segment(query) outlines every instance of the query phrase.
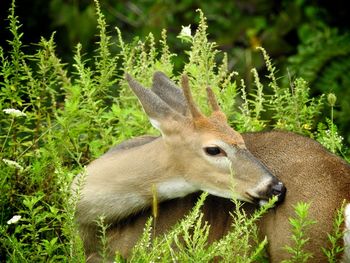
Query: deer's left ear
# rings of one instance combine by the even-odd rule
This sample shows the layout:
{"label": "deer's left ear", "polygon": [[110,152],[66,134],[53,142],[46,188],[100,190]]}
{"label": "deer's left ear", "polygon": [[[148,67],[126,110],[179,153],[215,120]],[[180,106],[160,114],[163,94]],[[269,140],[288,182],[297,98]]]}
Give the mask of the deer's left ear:
{"label": "deer's left ear", "polygon": [[151,124],[157,129],[161,131],[163,135],[167,133],[167,130],[171,129],[171,124],[175,122],[175,123],[184,121],[184,116],[181,115],[174,110],[167,104],[156,94],[151,90],[144,87],[138,82],[128,74],[126,74],[126,79],[128,82],[130,87],[138,98],[144,110],[150,119]]}
{"label": "deer's left ear", "polygon": [[185,97],[181,88],[180,88],[171,80],[163,73],[159,71],[158,71],[154,73],[153,78],[152,91],[155,93],[173,109],[181,114],[185,116],[188,112],[188,109]]}

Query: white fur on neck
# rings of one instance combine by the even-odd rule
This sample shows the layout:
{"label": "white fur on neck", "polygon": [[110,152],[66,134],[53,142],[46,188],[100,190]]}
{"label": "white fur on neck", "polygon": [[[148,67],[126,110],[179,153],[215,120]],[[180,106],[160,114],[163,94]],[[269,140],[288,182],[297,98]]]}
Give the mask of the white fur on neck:
{"label": "white fur on neck", "polygon": [[150,122],[153,127],[160,131],[161,131],[160,124],[160,122],[154,119],[150,118]]}
{"label": "white fur on neck", "polygon": [[174,198],[183,197],[191,193],[198,191],[198,189],[193,186],[193,185],[189,183],[184,179],[180,177],[176,178],[172,178],[164,182],[158,183],[157,186],[158,195],[161,200],[174,199]]}
{"label": "white fur on neck", "polygon": [[344,263],[349,262],[350,262],[350,203],[349,203],[345,206],[344,217],[345,221],[344,238],[343,236],[344,244],[344,252],[343,261]]}

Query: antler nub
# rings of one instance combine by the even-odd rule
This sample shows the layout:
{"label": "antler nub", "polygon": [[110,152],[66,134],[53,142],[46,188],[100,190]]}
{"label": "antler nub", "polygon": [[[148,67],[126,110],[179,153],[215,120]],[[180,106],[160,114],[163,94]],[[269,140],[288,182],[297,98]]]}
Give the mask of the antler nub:
{"label": "antler nub", "polygon": [[199,118],[203,116],[195,104],[193,99],[192,94],[189,87],[189,80],[187,75],[185,74],[183,74],[181,80],[181,85],[189,108],[192,116],[194,119]]}

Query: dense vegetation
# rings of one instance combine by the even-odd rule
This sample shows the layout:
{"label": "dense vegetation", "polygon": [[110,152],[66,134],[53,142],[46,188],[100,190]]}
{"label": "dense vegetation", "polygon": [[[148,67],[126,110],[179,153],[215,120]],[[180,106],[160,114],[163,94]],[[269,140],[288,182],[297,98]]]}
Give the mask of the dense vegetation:
{"label": "dense vegetation", "polygon": [[[349,68],[350,44],[349,30],[350,26],[349,13],[341,0],[330,1],[318,0],[283,0],[279,1],[261,0],[210,1],[184,0],[177,2],[167,0],[163,1],[120,1],[106,0],[101,2],[101,8],[105,16],[113,43],[117,42],[117,35],[112,33],[116,25],[123,33],[123,38],[128,42],[144,39],[151,31],[158,40],[164,27],[170,33],[167,40],[172,51],[178,55],[172,59],[175,74],[181,72],[186,55],[182,51],[187,47],[186,43],[180,42],[176,37],[182,25],[190,25],[194,31],[199,20],[194,10],[201,9],[207,17],[209,38],[216,42],[219,50],[225,51],[228,55],[228,69],[237,71],[244,80],[248,91],[252,89],[254,84],[250,69],[254,66],[263,76],[266,72],[263,59],[256,50],[256,46],[262,46],[267,50],[287,84],[290,78],[303,77],[309,84],[312,96],[333,92],[338,98],[334,108],[334,119],[344,138],[344,143],[350,146],[350,118],[349,114],[350,84]],[[57,45],[56,52],[63,62],[68,63],[68,67],[73,64],[72,52],[79,41],[82,45],[82,52],[89,58],[93,56],[97,39],[95,28],[97,24],[93,1],[85,0],[74,1],[70,0],[57,0],[47,1],[39,0],[29,1],[17,0],[18,7],[16,13],[20,16],[25,34],[23,38],[25,43],[37,43],[41,37],[50,38],[51,32],[56,31],[55,38]],[[1,21],[7,17],[6,11],[10,6],[10,0],[0,2],[0,15]],[[6,30],[0,30],[0,46],[8,47],[6,40],[11,37]],[[120,51],[115,44],[110,50],[115,55]],[[26,46],[25,50],[33,52],[34,46]]]}
{"label": "dense vegetation", "polygon": [[[259,48],[255,52],[265,61],[267,76],[262,78],[254,67],[249,70],[251,82],[248,89],[247,77],[231,70],[227,54],[219,51],[216,43],[208,40],[208,24],[202,11],[192,12],[200,20],[195,32],[184,26],[179,34],[167,33],[164,29],[157,38],[150,32],[143,40],[123,41],[124,31],[119,29],[109,31],[97,0],[93,9],[97,23],[98,36],[92,56],[85,56],[81,43],[75,46],[71,64],[65,65],[56,53],[55,33],[48,38],[43,38],[33,46],[34,53],[26,53],[19,19],[16,15],[14,1],[8,15],[8,28],[11,36],[8,40],[9,49],[0,48],[0,193],[0,260],[12,262],[80,262],[84,260],[81,242],[77,235],[74,220],[74,198],[70,198],[70,182],[75,175],[82,171],[84,166],[107,150],[110,146],[133,136],[155,132],[122,77],[126,71],[134,76],[145,86],[150,86],[153,71],[160,70],[177,82],[181,73],[185,72],[189,75],[194,94],[203,110],[207,111],[204,88],[209,85],[213,88],[231,124],[240,132],[279,128],[293,131],[315,138],[333,152],[345,155],[342,139],[333,120],[333,110],[338,100],[333,93],[311,97],[309,83],[302,78],[280,79],[276,69],[265,49]],[[229,236],[207,248],[205,240],[208,226],[196,223],[201,216],[199,210],[202,199],[189,217],[177,227],[163,240],[149,241],[151,221],[132,258],[133,262],[148,261],[174,256],[167,242],[175,242],[179,247],[177,258],[181,260],[211,258],[218,255],[229,261],[233,256],[243,262],[261,260],[266,242],[257,240],[254,222],[264,211],[258,212],[255,217],[248,219],[237,208],[237,220]],[[307,217],[307,206],[299,205],[296,209],[296,238],[304,230],[297,227],[311,221]],[[296,242],[296,248],[289,248],[292,260],[295,254],[309,257],[308,253],[303,251],[302,235]],[[168,36],[176,43],[177,54],[168,43]],[[194,240],[186,234],[191,227],[198,238]],[[309,72],[315,72],[326,69],[308,66]],[[235,251],[231,249],[232,242],[240,242]],[[179,236],[184,236],[185,244],[177,242]],[[101,232],[102,240],[105,227],[101,222]],[[290,59],[297,65],[298,56]],[[335,241],[333,251],[339,251]],[[305,56],[313,56],[305,49]],[[181,53],[181,60],[173,61]],[[251,240],[255,240],[256,246],[252,246]],[[331,258],[337,255],[329,252]],[[332,58],[332,53],[324,59]]]}

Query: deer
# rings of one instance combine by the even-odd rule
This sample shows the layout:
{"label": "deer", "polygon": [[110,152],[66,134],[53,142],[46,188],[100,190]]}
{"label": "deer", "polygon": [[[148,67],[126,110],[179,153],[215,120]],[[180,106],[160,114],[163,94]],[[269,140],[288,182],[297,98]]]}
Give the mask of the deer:
{"label": "deer", "polygon": [[[279,180],[267,169],[265,165],[252,155],[246,147],[243,136],[228,125],[226,116],[220,109],[212,89],[207,88],[208,102],[213,111],[208,117],[201,112],[195,103],[190,89],[188,75],[183,75],[181,79],[182,90],[178,89],[170,89],[170,94],[162,94],[165,75],[160,72],[156,72],[153,77],[154,86],[150,89],[144,87],[130,75],[126,73],[126,79],[130,87],[140,102],[152,125],[161,132],[161,136],[156,138],[142,137],[120,146],[123,150],[112,150],[93,161],[87,166],[85,175],[81,174],[76,177],[72,185],[72,192],[79,192],[80,197],[76,206],[76,217],[88,262],[99,262],[98,252],[98,229],[95,221],[100,217],[104,217],[104,223],[117,228],[125,224],[128,220],[151,206],[155,191],[159,202],[180,198],[199,191],[205,191],[212,195],[227,199],[234,198],[252,203],[263,203],[275,195],[279,203],[283,201],[286,191],[284,184]],[[112,260],[115,251],[113,238],[108,237],[111,255]]]}
{"label": "deer", "polygon": [[[270,210],[257,222],[261,238],[266,236],[268,240],[267,251],[271,262],[276,263],[291,257],[284,248],[286,245],[293,246],[291,227],[288,219],[295,216],[294,206],[299,202],[309,203],[309,218],[317,221],[306,233],[309,239],[305,246],[305,250],[312,252],[313,256],[308,262],[314,263],[327,262],[327,259],[321,248],[329,247],[328,233],[332,233],[334,219],[339,208],[344,204],[343,244],[344,250],[339,261],[344,262],[350,262],[350,165],[342,159],[324,148],[321,144],[314,140],[299,134],[285,131],[268,131],[264,132],[242,133],[242,140],[249,151],[252,154],[280,180],[288,190],[285,194],[284,201],[275,208]],[[122,223],[111,227],[108,233],[110,251],[119,251],[123,257],[128,257],[137,241],[142,234],[146,221],[152,214],[151,209],[145,209]],[[231,229],[232,217],[230,213],[234,209],[234,205],[230,200],[219,195],[208,196],[202,209],[204,219],[211,226],[208,241],[212,242],[221,238]],[[181,198],[170,199],[160,203],[156,220],[156,235],[161,235],[167,231],[188,213],[197,201],[198,193],[193,193]],[[185,93],[179,88],[165,75],[158,72],[154,77],[152,91],[174,110],[186,116],[190,106],[186,104]],[[138,148],[156,141],[158,137],[149,137],[136,137],[112,148],[105,155],[113,155],[117,152],[121,153]],[[242,206],[248,215],[254,212],[258,207],[256,202],[247,202]],[[212,102],[213,109],[218,109],[217,101]]]}

